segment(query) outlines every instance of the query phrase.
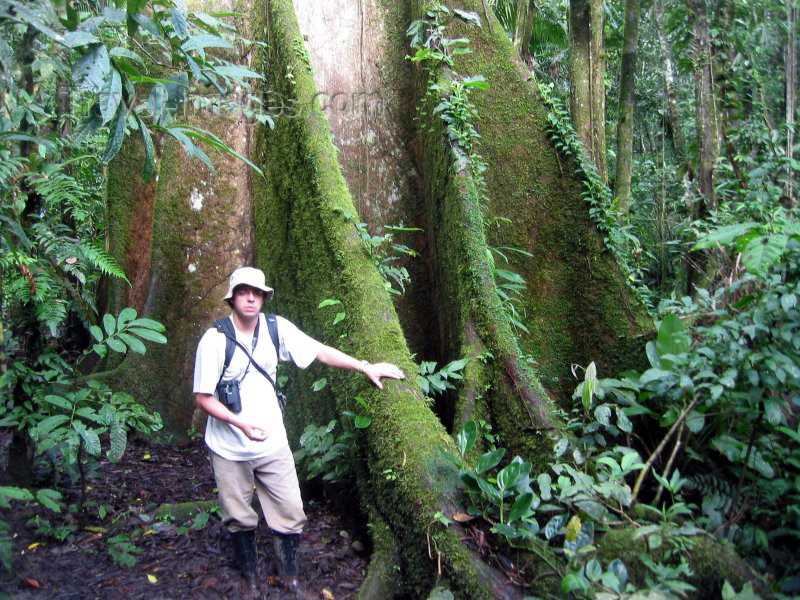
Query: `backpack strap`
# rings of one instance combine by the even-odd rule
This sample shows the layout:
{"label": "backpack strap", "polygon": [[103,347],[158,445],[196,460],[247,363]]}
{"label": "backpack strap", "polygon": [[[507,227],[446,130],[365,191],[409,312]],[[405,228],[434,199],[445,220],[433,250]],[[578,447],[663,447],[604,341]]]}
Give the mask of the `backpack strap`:
{"label": "backpack strap", "polygon": [[229,366],[236,348],[235,341],[235,331],[230,318],[226,317],[226,318],[215,320],[214,325],[215,329],[225,335],[226,339],[226,344],[224,364],[220,378],[220,382],[225,372]]}
{"label": "backpack strap", "polygon": [[277,319],[275,314],[265,314],[268,327],[269,333],[276,351],[277,359],[280,363],[280,343],[279,339],[278,330]]}

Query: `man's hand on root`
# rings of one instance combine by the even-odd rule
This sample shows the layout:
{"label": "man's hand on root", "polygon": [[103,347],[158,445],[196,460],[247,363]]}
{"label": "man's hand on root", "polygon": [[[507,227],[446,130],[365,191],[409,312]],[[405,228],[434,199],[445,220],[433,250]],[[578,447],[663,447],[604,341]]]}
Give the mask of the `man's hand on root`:
{"label": "man's hand on root", "polygon": [[380,389],[384,388],[381,382],[381,378],[400,379],[404,379],[405,375],[401,369],[395,365],[390,363],[367,363],[362,367],[362,371],[370,380],[374,385]]}

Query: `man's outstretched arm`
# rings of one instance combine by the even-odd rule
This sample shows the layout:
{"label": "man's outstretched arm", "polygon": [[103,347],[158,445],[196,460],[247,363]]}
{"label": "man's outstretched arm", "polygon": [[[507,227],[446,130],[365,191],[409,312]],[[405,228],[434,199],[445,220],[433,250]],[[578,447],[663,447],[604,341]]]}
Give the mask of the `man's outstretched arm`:
{"label": "man's outstretched arm", "polygon": [[396,379],[403,379],[405,376],[401,369],[394,364],[382,362],[373,364],[366,361],[358,360],[333,347],[327,346],[323,346],[322,350],[317,354],[317,359],[324,364],[333,367],[358,371],[364,373],[377,388],[382,389],[381,379],[385,378]]}

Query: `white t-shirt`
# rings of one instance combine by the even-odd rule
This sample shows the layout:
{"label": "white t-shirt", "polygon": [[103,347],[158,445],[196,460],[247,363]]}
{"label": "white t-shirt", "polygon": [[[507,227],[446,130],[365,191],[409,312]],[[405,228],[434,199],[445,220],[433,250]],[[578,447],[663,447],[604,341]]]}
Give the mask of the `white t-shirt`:
{"label": "white t-shirt", "polygon": [[[260,442],[251,440],[237,427],[209,416],[205,434],[205,441],[210,450],[228,460],[239,461],[258,459],[275,453],[288,444],[282,416],[273,387],[269,382],[250,362],[240,347],[236,346],[230,363],[224,374],[224,380],[236,379],[241,380],[240,392],[242,409],[238,416],[243,420],[264,430],[267,434],[266,439]],[[209,328],[200,340],[196,353],[193,392],[216,395],[216,389],[224,364],[226,341],[225,335],[214,328]],[[289,321],[278,316],[277,320],[280,345],[280,361],[290,361],[303,370],[314,361],[323,345],[301,331]],[[255,361],[275,380],[278,361],[264,313],[260,314],[257,345],[253,351],[252,337],[236,330],[236,339],[248,350]]]}

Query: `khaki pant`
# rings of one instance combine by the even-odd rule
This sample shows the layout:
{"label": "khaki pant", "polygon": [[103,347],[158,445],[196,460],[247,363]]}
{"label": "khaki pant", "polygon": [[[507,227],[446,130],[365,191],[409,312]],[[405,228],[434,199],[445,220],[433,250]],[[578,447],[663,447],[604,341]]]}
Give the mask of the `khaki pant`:
{"label": "khaki pant", "polygon": [[306,520],[293,458],[290,450],[287,445],[281,452],[273,456],[249,461],[229,461],[211,452],[211,461],[219,493],[219,499],[223,515],[223,525],[233,532],[256,529],[258,522],[258,515],[251,505],[254,485],[269,528],[279,533],[301,533]]}

